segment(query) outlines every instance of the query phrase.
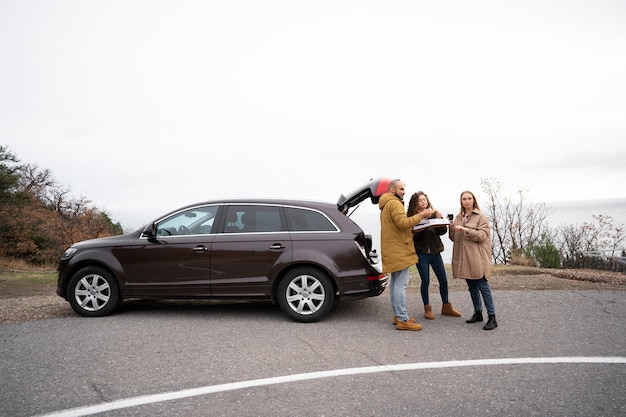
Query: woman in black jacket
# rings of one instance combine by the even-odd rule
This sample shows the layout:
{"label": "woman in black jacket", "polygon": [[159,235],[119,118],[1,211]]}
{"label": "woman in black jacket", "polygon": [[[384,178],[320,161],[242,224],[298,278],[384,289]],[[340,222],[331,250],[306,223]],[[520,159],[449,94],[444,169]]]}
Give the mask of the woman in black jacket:
{"label": "woman in black jacket", "polygon": [[[448,298],[448,285],[445,268],[441,254],[444,249],[440,236],[447,232],[447,225],[430,227],[416,231],[413,236],[414,246],[419,259],[416,265],[421,279],[421,294],[424,305],[425,312],[424,317],[431,320],[435,318],[429,299],[430,267],[431,266],[439,282],[439,289],[443,304],[442,309],[442,315],[457,317],[461,317],[461,313],[454,309]],[[427,195],[422,191],[413,194],[409,203],[407,215],[410,216],[428,209],[433,209]],[[442,218],[442,214],[436,210],[431,218]]]}

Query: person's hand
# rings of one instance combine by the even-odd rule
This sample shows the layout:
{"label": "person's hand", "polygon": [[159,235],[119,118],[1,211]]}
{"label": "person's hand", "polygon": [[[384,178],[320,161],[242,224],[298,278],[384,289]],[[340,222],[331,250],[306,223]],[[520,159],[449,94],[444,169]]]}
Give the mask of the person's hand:
{"label": "person's hand", "polygon": [[443,218],[443,216],[441,212],[437,210],[435,210],[435,217],[439,219]]}
{"label": "person's hand", "polygon": [[434,212],[434,210],[432,209],[425,209],[419,214],[421,215],[423,219],[427,219],[431,217]]}

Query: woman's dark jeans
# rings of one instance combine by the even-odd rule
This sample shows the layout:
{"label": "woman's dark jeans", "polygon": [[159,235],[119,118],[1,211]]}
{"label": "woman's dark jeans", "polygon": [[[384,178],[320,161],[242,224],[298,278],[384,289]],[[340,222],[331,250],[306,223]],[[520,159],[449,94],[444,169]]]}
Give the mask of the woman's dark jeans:
{"label": "woman's dark jeans", "polygon": [[421,252],[417,254],[419,259],[416,266],[421,278],[421,294],[424,305],[429,305],[429,295],[430,271],[431,265],[439,283],[439,289],[443,304],[448,303],[448,283],[444,263],[441,254],[430,254]]}
{"label": "woman's dark jeans", "polygon": [[478,311],[482,310],[481,299],[481,294],[484,301],[485,305],[488,315],[495,315],[495,307],[493,299],[491,290],[487,279],[484,277],[478,280],[474,279],[466,279],[466,280],[471,297],[474,306],[474,310]]}

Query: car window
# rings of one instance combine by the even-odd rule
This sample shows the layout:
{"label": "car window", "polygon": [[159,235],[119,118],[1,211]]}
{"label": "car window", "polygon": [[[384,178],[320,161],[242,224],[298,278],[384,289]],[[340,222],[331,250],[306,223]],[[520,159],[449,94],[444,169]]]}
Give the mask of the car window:
{"label": "car window", "polygon": [[239,233],[262,232],[274,232],[283,230],[283,228],[279,206],[271,206],[251,205],[249,206],[229,206],[227,210],[225,230],[226,233]]}
{"label": "car window", "polygon": [[290,220],[293,231],[335,231],[337,230],[333,223],[324,215],[319,212],[311,210],[295,208],[289,208],[286,210],[287,216]]}
{"label": "car window", "polygon": [[211,233],[218,206],[202,206],[185,210],[175,214],[159,222],[156,230],[158,236],[187,235],[196,234],[207,234]]}

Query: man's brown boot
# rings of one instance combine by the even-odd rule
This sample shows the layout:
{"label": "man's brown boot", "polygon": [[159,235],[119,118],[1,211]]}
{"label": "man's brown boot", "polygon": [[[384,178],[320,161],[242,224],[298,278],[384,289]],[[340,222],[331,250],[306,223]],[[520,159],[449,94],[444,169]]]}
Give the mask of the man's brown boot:
{"label": "man's brown boot", "polygon": [[[396,316],[394,316],[393,319],[393,325],[397,325],[398,321],[398,317]],[[412,317],[411,317],[407,320],[410,322],[415,323],[416,321],[416,319]]]}
{"label": "man's brown boot", "polygon": [[425,314],[424,315],[425,318],[430,320],[434,320],[435,318],[434,314],[432,311],[432,306],[428,304],[429,305],[424,305]]}
{"label": "man's brown boot", "polygon": [[442,315],[449,316],[457,317],[461,317],[462,315],[460,312],[454,309],[451,303],[444,303],[442,307]]}
{"label": "man's brown boot", "polygon": [[408,330],[417,331],[422,329],[422,325],[418,323],[412,322],[409,320],[405,321],[407,322],[402,322],[398,321],[396,328],[399,330]]}

